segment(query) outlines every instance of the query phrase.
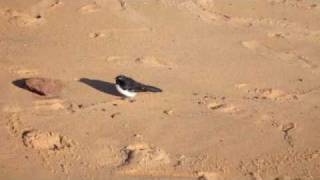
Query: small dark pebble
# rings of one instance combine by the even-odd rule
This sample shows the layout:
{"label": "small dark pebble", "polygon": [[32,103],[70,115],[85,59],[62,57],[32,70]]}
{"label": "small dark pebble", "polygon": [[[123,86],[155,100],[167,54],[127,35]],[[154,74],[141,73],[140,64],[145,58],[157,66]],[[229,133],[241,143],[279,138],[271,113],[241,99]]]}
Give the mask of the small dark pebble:
{"label": "small dark pebble", "polygon": [[314,8],[318,7],[317,6],[317,4],[313,4],[309,7]]}
{"label": "small dark pebble", "polygon": [[112,119],[121,114],[119,113],[121,112],[118,112],[111,114],[111,116],[110,116]]}
{"label": "small dark pebble", "polygon": [[35,18],[39,19],[42,18],[42,17],[39,13]]}

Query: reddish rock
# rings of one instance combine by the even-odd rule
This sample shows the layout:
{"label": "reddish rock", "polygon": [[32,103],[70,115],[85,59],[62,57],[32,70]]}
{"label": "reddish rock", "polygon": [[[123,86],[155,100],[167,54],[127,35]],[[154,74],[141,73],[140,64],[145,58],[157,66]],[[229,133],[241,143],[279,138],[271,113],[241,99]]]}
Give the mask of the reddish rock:
{"label": "reddish rock", "polygon": [[29,90],[43,96],[46,96],[50,97],[54,96],[58,96],[62,90],[63,86],[63,84],[61,81],[47,78],[30,78],[25,80],[25,84]]}

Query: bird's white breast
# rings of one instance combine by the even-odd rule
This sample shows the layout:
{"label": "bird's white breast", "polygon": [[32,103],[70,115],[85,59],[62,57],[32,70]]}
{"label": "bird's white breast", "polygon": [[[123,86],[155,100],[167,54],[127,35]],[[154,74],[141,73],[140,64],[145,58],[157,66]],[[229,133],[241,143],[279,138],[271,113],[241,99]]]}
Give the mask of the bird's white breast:
{"label": "bird's white breast", "polygon": [[116,88],[118,92],[128,97],[132,97],[136,96],[136,93],[135,92],[131,92],[127,90],[122,89],[118,84],[116,84]]}

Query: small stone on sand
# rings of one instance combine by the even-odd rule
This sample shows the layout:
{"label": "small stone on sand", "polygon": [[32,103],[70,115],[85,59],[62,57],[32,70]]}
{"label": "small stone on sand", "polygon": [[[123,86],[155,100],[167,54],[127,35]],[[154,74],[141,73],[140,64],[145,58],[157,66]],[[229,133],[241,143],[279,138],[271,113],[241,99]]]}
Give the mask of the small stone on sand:
{"label": "small stone on sand", "polygon": [[173,110],[169,109],[170,110],[165,110],[162,112],[168,115],[172,115],[173,114]]}
{"label": "small stone on sand", "polygon": [[30,78],[24,81],[27,88],[31,91],[43,96],[49,96],[47,97],[57,96],[59,95],[63,88],[63,85],[61,81],[47,78]]}

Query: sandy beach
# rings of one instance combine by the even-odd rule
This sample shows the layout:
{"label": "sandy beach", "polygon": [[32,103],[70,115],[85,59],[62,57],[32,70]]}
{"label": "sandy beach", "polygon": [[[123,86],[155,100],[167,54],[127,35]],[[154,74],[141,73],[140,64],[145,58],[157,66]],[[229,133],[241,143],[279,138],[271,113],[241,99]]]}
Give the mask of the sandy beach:
{"label": "sandy beach", "polygon": [[[27,179],[44,180],[69,179],[98,180],[102,179],[125,180],[134,179],[225,180],[229,179],[250,180],[320,180],[320,1],[314,0],[115,0],[0,0],[0,179],[6,180]],[[140,93],[133,99],[123,99],[114,89],[114,78],[120,74],[124,74],[141,82],[161,88],[162,93]],[[61,90],[53,96],[42,96],[25,87],[24,80],[29,78],[47,78],[61,82]]]}

